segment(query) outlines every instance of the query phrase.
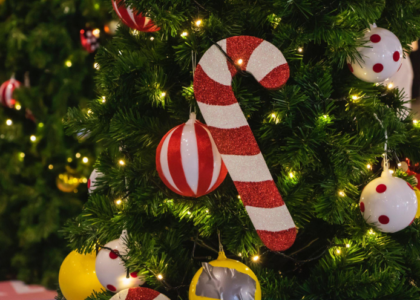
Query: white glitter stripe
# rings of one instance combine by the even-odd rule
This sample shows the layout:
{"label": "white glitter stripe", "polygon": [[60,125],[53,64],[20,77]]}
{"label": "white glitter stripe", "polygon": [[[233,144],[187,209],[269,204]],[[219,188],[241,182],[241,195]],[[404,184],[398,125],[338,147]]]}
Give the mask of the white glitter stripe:
{"label": "white glitter stripe", "polygon": [[[206,74],[214,81],[227,86],[231,86],[232,77],[230,72],[228,68],[227,60],[223,53],[219,49],[216,45],[214,45],[208,49],[200,60],[199,64],[203,69]],[[218,43],[226,53],[226,39],[218,42]]]}
{"label": "white glitter stripe", "polygon": [[169,183],[172,187],[179,191],[179,190],[175,184],[169,170],[168,155],[168,147],[169,141],[174,131],[173,129],[172,131],[166,138],[163,144],[161,149],[160,158],[161,168],[164,176]]}
{"label": "white glitter stripe", "polygon": [[220,172],[221,172],[222,160],[221,156],[219,153],[216,145],[209,130],[204,126],[203,127],[207,133],[211,141],[213,156],[214,168],[210,185],[207,191],[211,190],[219,178]]}
{"label": "white glitter stripe", "polygon": [[119,17],[120,18],[122,19],[122,16],[120,12],[119,13],[119,9],[118,5],[115,0],[111,2],[113,3],[112,4],[113,6],[115,11]]}
{"label": "white glitter stripe", "polygon": [[169,300],[169,298],[162,294],[160,294],[155,298],[153,299],[155,300]]}
{"label": "white glitter stripe", "polygon": [[233,181],[248,182],[260,182],[270,180],[272,180],[272,177],[266,164],[261,152],[259,154],[251,156],[239,155],[223,155],[222,153],[222,158],[226,166]]}
{"label": "white glitter stripe", "polygon": [[131,20],[132,20],[134,24],[138,25],[135,18],[132,8],[127,7],[127,9],[126,9]]}
{"label": "white glitter stripe", "polygon": [[200,102],[198,104],[202,113],[205,117],[208,126],[224,129],[229,129],[243,127],[248,125],[247,121],[243,113],[241,108],[238,103],[226,106],[210,105]]}
{"label": "white glitter stripe", "polygon": [[248,62],[246,69],[254,76],[257,81],[261,81],[263,79],[275,68],[283,64],[287,63],[281,51],[276,47],[272,44],[264,40],[253,52]]}
{"label": "white glitter stripe", "polygon": [[248,206],[245,207],[251,219],[256,230],[263,230],[267,231],[274,232],[295,228],[295,225],[286,205],[281,205],[283,206],[272,208],[263,208]]}
{"label": "white glitter stripe", "polygon": [[123,290],[119,292],[110,299],[111,300],[126,300],[127,297],[129,292],[129,289],[124,289],[126,290]]}

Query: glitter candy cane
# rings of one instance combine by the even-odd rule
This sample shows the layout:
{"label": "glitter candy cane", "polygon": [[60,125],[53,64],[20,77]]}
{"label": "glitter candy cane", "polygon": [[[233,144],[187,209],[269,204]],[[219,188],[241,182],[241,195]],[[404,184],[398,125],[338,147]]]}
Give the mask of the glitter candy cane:
{"label": "glitter candy cane", "polygon": [[[265,245],[270,249],[276,251],[282,251],[288,249],[293,244],[296,237],[296,228],[292,218],[276,186],[249,125],[232,90],[231,83],[237,71],[218,47],[214,45],[204,53],[197,67],[194,78],[194,90],[198,104],[225,164],[258,234]],[[289,67],[281,51],[269,42],[255,37],[247,36],[238,36],[222,40],[217,43],[230,58],[245,71],[250,72],[262,86],[268,89],[277,89],[284,85],[289,77]]]}

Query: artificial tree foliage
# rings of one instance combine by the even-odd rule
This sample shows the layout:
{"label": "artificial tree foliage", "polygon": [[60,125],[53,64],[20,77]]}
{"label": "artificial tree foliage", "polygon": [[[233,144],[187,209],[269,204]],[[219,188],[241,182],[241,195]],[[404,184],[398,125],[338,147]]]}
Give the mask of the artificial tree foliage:
{"label": "artificial tree foliage", "polygon": [[[242,261],[255,271],[262,286],[264,299],[416,299],[420,296],[419,221],[397,234],[381,233],[365,223],[358,206],[361,191],[367,183],[380,175],[385,140],[384,127],[388,134],[388,155],[394,169],[400,159],[408,158],[414,162],[420,161],[420,128],[413,115],[404,105],[403,91],[360,81],[347,69],[346,58],[360,60],[356,47],[360,46],[364,30],[374,23],[393,32],[400,40],[407,56],[410,51],[410,44],[420,37],[420,1],[260,0],[255,1],[237,0],[125,0],[126,5],[130,5],[149,16],[162,30],[152,33],[137,32],[121,24],[115,37],[100,49],[95,58],[99,66],[96,75],[97,98],[107,101],[91,101],[88,106],[92,113],[76,108],[69,109],[65,122],[69,134],[90,133],[89,139],[97,142],[104,147],[94,167],[103,174],[97,181],[98,187],[90,197],[77,218],[68,221],[63,231],[71,248],[86,253],[119,237],[122,230],[127,229],[129,234],[128,245],[130,252],[126,266],[144,276],[148,286],[159,290],[172,299],[188,299],[189,282],[202,263],[217,258],[218,230],[227,255]],[[194,64],[217,41],[236,35],[250,35],[269,41],[281,50],[289,64],[291,75],[285,86],[279,90],[267,91],[251,77],[236,76],[233,81],[234,92],[256,138],[271,172],[298,229],[296,243],[283,253],[269,251],[261,242],[229,177],[213,192],[197,199],[186,198],[174,193],[166,187],[157,174],[155,162],[156,149],[163,136],[173,127],[187,121],[191,109],[198,111],[198,119],[203,121],[194,98],[193,83]],[[89,300],[109,300],[112,292],[93,293]],[[411,178],[398,171],[398,175],[413,183]],[[111,0],[102,2],[112,11]]]}
{"label": "artificial tree foliage", "polygon": [[[15,279],[22,280],[28,283],[39,283],[51,288],[56,288],[57,284],[59,266],[70,250],[59,232],[65,221],[78,214],[87,198],[86,179],[90,174],[96,153],[94,143],[84,142],[83,137],[71,137],[65,134],[63,123],[68,107],[83,107],[88,99],[96,97],[93,89],[94,55],[87,53],[80,44],[79,31],[87,26],[96,26],[102,29],[105,22],[112,18],[98,1],[62,0],[37,1],[7,0],[0,2],[0,84],[14,76],[23,83],[22,87],[14,91],[13,96],[19,103],[15,109],[0,106],[0,240],[1,246],[0,280]],[[75,176],[83,181],[76,190],[65,194],[57,188],[56,181],[59,176],[69,170],[74,170]],[[88,164],[81,163],[84,157],[88,157]],[[34,116],[33,120],[27,118],[28,114]]]}

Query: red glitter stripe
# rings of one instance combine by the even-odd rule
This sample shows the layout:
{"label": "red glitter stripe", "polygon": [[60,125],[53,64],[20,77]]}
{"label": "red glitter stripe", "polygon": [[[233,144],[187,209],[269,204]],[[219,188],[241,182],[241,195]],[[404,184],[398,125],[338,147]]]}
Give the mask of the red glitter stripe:
{"label": "red glitter stripe", "polygon": [[7,80],[6,82],[2,84],[0,88],[1,92],[1,101],[4,106],[7,106],[6,101],[6,89],[8,82]]}
{"label": "red glitter stripe", "polygon": [[167,138],[170,133],[177,128],[183,125],[180,125],[171,130],[167,133],[165,135],[160,142],[156,152],[156,168],[158,172],[159,176],[166,186],[174,192],[178,194],[179,194],[179,192],[176,188],[172,186],[166,178],[162,170],[160,158],[161,156],[162,147],[164,142]]}
{"label": "red glitter stripe", "polygon": [[214,171],[214,159],[211,141],[208,132],[204,129],[202,124],[198,122],[194,124],[196,136],[197,143],[199,170],[197,193],[196,197],[200,197],[206,193],[210,186],[212,178]]}
{"label": "red glitter stripe", "polygon": [[243,126],[238,128],[228,129],[224,129],[208,126],[213,138],[215,141],[219,151],[221,154],[236,155],[255,155],[260,153],[260,150],[253,134],[249,126]]}
{"label": "red glitter stripe", "polygon": [[277,232],[272,232],[261,230],[257,230],[258,234],[265,246],[271,250],[278,251],[282,251],[286,250],[292,246],[296,238],[297,231],[296,228],[292,228]]}
{"label": "red glitter stripe", "polygon": [[[128,27],[135,29],[139,28],[138,27],[133,21],[129,15],[126,6],[125,1],[121,0],[117,0],[116,6],[117,5],[118,12],[121,14],[122,20]],[[121,2],[124,2],[123,4],[119,3]]]}
{"label": "red glitter stripe", "polygon": [[208,76],[199,64],[195,72],[194,81],[194,91],[197,102],[198,101],[206,104],[223,106],[230,105],[238,102],[232,90],[231,86],[226,86],[216,82]]}
{"label": "red glitter stripe", "polygon": [[[246,67],[250,58],[252,54],[255,50],[263,41],[263,39],[258,38],[250,36],[235,36],[227,39],[226,41],[227,52],[228,56],[232,58],[235,63],[241,58],[243,62],[240,66],[242,70],[246,70]],[[232,75],[234,76],[234,72]]]}
{"label": "red glitter stripe", "polygon": [[181,149],[181,142],[182,134],[185,124],[182,124],[176,128],[170,138],[168,146],[168,164],[170,173],[173,180],[176,186],[181,192],[183,196],[192,197],[196,196],[191,189],[186,179],[182,162]]}
{"label": "red glitter stripe", "polygon": [[258,182],[243,182],[235,181],[234,183],[241,197],[242,201],[245,206],[250,206],[262,208],[271,208],[278,207],[284,205],[284,202],[273,180]]}
{"label": "red glitter stripe", "polygon": [[286,83],[289,78],[290,74],[290,70],[288,64],[286,63],[279,66],[274,69],[263,78],[259,83],[264,87],[268,89],[277,89],[281,87]]}
{"label": "red glitter stripe", "polygon": [[141,287],[137,287],[135,288],[130,288],[126,298],[125,300],[152,300],[159,296],[161,294],[160,293],[154,290],[147,288]]}

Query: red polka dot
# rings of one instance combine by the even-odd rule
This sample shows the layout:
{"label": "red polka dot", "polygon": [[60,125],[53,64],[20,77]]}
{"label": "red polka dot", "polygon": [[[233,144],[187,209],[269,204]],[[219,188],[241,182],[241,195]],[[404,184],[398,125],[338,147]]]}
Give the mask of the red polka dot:
{"label": "red polka dot", "polygon": [[370,38],[371,42],[376,43],[380,42],[381,41],[381,37],[377,34],[373,34]]}
{"label": "red polka dot", "polygon": [[107,289],[113,292],[115,292],[117,290],[116,287],[115,287],[112,285],[107,285],[107,287],[106,285]]}
{"label": "red polka dot", "polygon": [[363,214],[365,210],[365,206],[363,202],[360,202],[360,210]]}
{"label": "red polka dot", "polygon": [[91,185],[91,181],[89,178],[87,185],[87,186],[89,190]]}
{"label": "red polka dot", "polygon": [[384,193],[387,189],[386,185],[382,184],[380,184],[376,187],[376,191],[379,193]]}
{"label": "red polka dot", "polygon": [[411,185],[411,184],[407,182],[407,184],[413,191],[414,189]]}
{"label": "red polka dot", "polygon": [[354,71],[352,65],[349,63],[347,65],[349,69],[353,74]]}
{"label": "red polka dot", "polygon": [[381,215],[380,217],[379,215],[378,221],[382,224],[388,224],[389,222],[389,217],[388,217],[385,215]]}
{"label": "red polka dot", "polygon": [[378,63],[373,66],[373,71],[377,73],[378,73],[382,72],[384,68],[382,64]]}
{"label": "red polka dot", "polygon": [[393,59],[395,62],[399,61],[400,57],[400,53],[397,51],[395,51],[393,55]]}
{"label": "red polka dot", "polygon": [[115,249],[112,251],[110,251],[109,256],[111,259],[115,259],[118,258],[119,251]]}
{"label": "red polka dot", "polygon": [[133,278],[137,278],[138,277],[137,272],[132,272],[131,274],[130,272],[130,276]]}

